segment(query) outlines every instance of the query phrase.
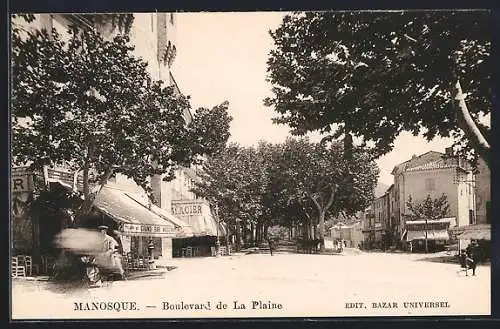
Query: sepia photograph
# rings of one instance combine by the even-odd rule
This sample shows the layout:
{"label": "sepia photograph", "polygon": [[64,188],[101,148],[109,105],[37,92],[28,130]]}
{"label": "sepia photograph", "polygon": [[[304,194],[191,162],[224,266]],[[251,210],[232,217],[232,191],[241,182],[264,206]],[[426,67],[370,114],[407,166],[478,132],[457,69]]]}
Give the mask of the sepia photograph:
{"label": "sepia photograph", "polygon": [[394,10],[203,12],[13,13],[10,17],[10,248],[10,320],[335,318],[458,316],[490,316],[492,312],[490,151],[493,60],[492,56],[493,16],[490,10],[455,10]]}

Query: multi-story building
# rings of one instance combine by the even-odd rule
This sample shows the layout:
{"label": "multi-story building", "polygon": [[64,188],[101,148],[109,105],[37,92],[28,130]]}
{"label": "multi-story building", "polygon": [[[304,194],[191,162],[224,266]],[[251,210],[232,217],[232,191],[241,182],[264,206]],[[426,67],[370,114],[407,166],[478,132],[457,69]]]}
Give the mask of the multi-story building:
{"label": "multi-story building", "polygon": [[394,226],[397,231],[394,233],[396,237],[401,237],[404,231],[404,211],[408,197],[405,189],[406,183],[405,178],[405,173],[407,169],[421,165],[430,162],[440,160],[442,157],[442,153],[431,151],[418,156],[414,155],[411,159],[395,166],[392,172],[394,179],[393,189],[394,197],[394,217],[395,221]]}
{"label": "multi-story building", "polygon": [[399,216],[399,235],[402,241],[409,241],[415,238],[421,244],[424,234],[408,233],[408,229],[414,228],[407,225],[407,220],[412,215],[408,207],[408,201],[410,197],[415,204],[421,202],[428,196],[435,200],[445,194],[449,207],[449,213],[442,219],[443,223],[436,221],[436,234],[429,234],[433,229],[430,223],[426,230],[427,239],[436,240],[432,243],[443,244],[450,238],[442,226],[446,224],[448,228],[455,226],[465,226],[476,222],[475,178],[468,162],[462,159],[451,155],[451,149],[447,149],[445,154],[437,152],[429,152],[418,157],[414,157],[410,160],[395,167],[394,171],[397,203],[399,208],[396,212]]}
{"label": "multi-story building", "polygon": [[387,190],[383,195],[375,199],[372,203],[370,207],[366,209],[363,223],[364,247],[368,249],[377,248],[385,249],[389,247],[391,222],[390,217],[390,209],[388,205],[390,202],[390,194]]}
{"label": "multi-story building", "polygon": [[477,224],[491,224],[491,196],[490,171],[484,160],[480,159],[475,173],[476,181],[476,220]]}
{"label": "multi-story building", "polygon": [[[134,54],[148,63],[147,69],[153,79],[162,81],[167,85],[173,86],[177,93],[180,93],[171,69],[177,53],[176,44],[176,13],[136,13],[128,33],[131,43],[134,47]],[[155,254],[168,257],[172,255],[172,237],[177,236],[171,230],[172,224],[177,227],[187,227],[188,225],[172,215],[172,200],[193,200],[197,198],[190,190],[196,177],[196,171],[190,168],[178,168],[176,172],[175,179],[168,182],[163,181],[163,177],[159,175],[151,177],[151,184],[155,201],[158,207],[156,213],[161,213],[161,218],[171,220],[163,229],[166,233],[160,238],[155,238]],[[84,28],[96,28],[106,38],[110,39],[120,30],[111,24],[91,24],[86,15],[78,14],[36,14],[34,22],[28,23],[17,17],[13,23],[27,31],[32,31],[36,29],[57,30],[63,40],[68,40],[69,36],[67,32],[70,25],[76,24]],[[146,199],[146,193],[130,179],[118,173],[108,183],[108,187],[102,194],[103,200],[110,196],[118,190],[124,195],[124,200],[133,194],[133,199],[151,210],[151,206]],[[128,241],[128,245],[135,244],[141,253],[147,253],[146,246],[149,239],[156,233],[162,233],[161,228],[157,227],[148,228],[147,225],[140,225],[131,229],[145,229],[147,234],[141,236],[135,232],[130,240],[138,241]],[[64,168],[51,168],[50,174],[46,177],[49,181],[54,181],[71,186],[73,180]],[[194,119],[190,111],[186,110],[184,117],[187,125]],[[211,220],[211,216],[205,216],[204,220]],[[100,206],[100,198],[95,205]],[[62,179],[61,175],[69,177]],[[159,214],[150,214],[154,217]],[[117,203],[115,208],[120,208]]]}
{"label": "multi-story building", "polygon": [[[389,187],[385,194],[375,199],[370,206],[366,209],[362,220],[363,224],[364,246],[368,248],[373,248],[393,246],[405,247],[408,239],[418,238],[424,233],[414,231],[419,227],[427,224],[428,238],[435,240],[442,244],[449,236],[446,230],[454,226],[464,226],[477,223],[486,223],[487,219],[490,196],[490,180],[488,167],[481,161],[475,176],[468,162],[451,154],[451,147],[444,154],[439,152],[431,151],[418,156],[414,155],[411,159],[395,166],[392,172],[394,176],[394,184]],[[412,215],[408,208],[408,201],[410,197],[414,203],[419,203],[429,196],[434,199],[444,195],[448,198],[449,212],[444,218],[423,224],[418,221],[407,222],[407,219]],[[436,232],[428,233],[435,228]]]}

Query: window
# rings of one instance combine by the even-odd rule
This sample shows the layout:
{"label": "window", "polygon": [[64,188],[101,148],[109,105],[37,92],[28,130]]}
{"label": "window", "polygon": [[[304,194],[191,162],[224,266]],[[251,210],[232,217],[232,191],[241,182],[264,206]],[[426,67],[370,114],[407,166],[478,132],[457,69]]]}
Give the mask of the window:
{"label": "window", "polygon": [[435,189],[435,180],[431,178],[429,178],[425,180],[425,189],[428,191],[434,191]]}

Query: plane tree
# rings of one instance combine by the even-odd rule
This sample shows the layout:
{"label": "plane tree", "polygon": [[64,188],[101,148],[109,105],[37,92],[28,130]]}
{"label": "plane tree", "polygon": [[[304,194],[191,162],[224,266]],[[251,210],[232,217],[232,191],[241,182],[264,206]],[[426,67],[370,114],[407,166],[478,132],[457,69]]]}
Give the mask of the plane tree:
{"label": "plane tree", "polygon": [[490,151],[488,117],[492,108],[491,76],[492,70],[491,48],[492,30],[492,14],[488,11],[454,11],[330,12],[298,12],[285,16],[280,26],[270,33],[274,41],[274,48],[270,53],[268,64],[268,79],[273,85],[273,95],[264,102],[277,113],[275,123],[290,125],[293,134],[302,135],[314,131],[324,134],[328,140],[344,137],[348,151],[353,136],[373,147],[374,157],[392,151],[394,139],[403,131],[421,134],[430,140],[438,136],[455,138],[457,149],[476,159],[480,155],[488,164]]}

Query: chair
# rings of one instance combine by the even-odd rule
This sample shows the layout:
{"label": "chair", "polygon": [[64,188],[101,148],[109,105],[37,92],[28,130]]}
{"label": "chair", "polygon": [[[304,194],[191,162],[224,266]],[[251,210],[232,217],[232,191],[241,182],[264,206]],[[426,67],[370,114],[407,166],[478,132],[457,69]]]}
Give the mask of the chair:
{"label": "chair", "polygon": [[18,257],[12,257],[12,276],[13,278],[22,277],[26,277],[26,271],[25,266],[23,266],[19,265],[19,262]]}
{"label": "chair", "polygon": [[146,266],[146,262],[144,260],[143,256],[139,256],[138,261],[138,268],[145,268]]}
{"label": "chair", "polygon": [[186,248],[186,257],[193,257],[193,248],[189,246],[189,247]]}
{"label": "chair", "polygon": [[18,257],[17,255],[18,261],[18,265],[20,266],[24,266],[25,270],[25,274],[28,276],[32,276],[33,274],[33,266],[32,257],[30,256],[19,255]]}

